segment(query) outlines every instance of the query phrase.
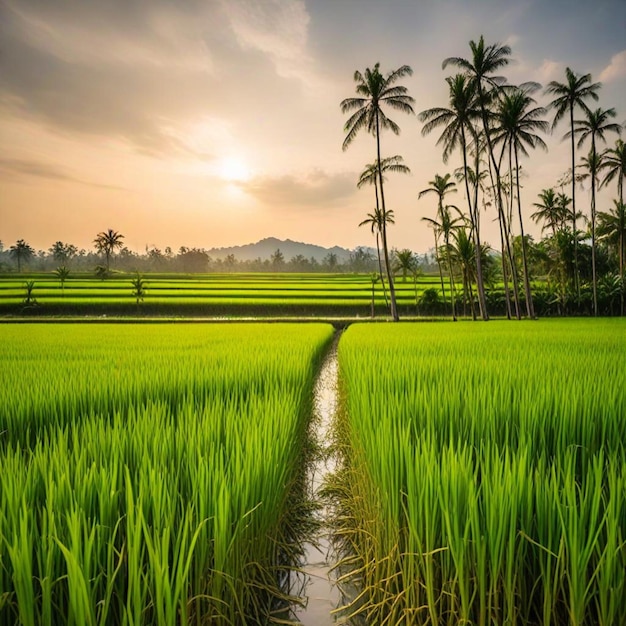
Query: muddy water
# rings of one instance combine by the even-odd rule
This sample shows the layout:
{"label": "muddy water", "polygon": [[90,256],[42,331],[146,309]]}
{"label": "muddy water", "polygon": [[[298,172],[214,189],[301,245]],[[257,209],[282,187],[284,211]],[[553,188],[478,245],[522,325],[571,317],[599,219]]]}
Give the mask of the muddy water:
{"label": "muddy water", "polygon": [[[298,622],[304,626],[326,626],[336,623],[330,611],[338,607],[341,601],[340,592],[334,583],[330,572],[332,557],[328,529],[325,523],[328,511],[322,507],[318,513],[322,525],[313,543],[306,545],[305,561],[302,568],[305,578],[304,583],[305,587],[303,595],[307,598],[306,608],[298,608],[295,612]],[[315,433],[320,454],[310,471],[309,479],[312,496],[316,498],[327,473],[332,472],[335,467],[335,460],[328,452],[330,441],[330,429],[337,405],[337,391],[338,369],[337,357],[338,333],[322,365],[316,384],[314,400],[315,420]]]}

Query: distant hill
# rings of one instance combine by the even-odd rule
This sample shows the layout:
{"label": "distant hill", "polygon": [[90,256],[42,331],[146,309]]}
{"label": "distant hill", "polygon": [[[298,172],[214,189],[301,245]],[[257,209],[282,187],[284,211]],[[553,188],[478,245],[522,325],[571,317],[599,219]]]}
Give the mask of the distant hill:
{"label": "distant hill", "polygon": [[271,236],[254,243],[238,246],[215,248],[205,251],[213,258],[223,258],[232,253],[237,260],[269,259],[274,252],[279,248],[286,262],[300,254],[309,260],[312,256],[320,263],[329,253],[334,253],[337,257],[338,262],[344,262],[349,259],[351,250],[336,246],[330,248],[289,240],[280,240]]}

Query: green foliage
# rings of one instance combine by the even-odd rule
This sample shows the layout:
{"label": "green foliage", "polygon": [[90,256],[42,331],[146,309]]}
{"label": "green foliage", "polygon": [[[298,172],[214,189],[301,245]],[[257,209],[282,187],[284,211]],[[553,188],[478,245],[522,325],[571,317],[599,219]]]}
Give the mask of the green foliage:
{"label": "green foliage", "polygon": [[136,303],[138,304],[143,301],[146,293],[146,282],[141,275],[137,274],[137,276],[131,281],[133,288],[133,295],[136,299]]}
{"label": "green foliage", "polygon": [[37,303],[37,301],[33,294],[34,289],[35,285],[35,281],[31,280],[32,281],[27,281],[24,285],[26,292],[25,298],[23,300],[24,305],[32,305]]}

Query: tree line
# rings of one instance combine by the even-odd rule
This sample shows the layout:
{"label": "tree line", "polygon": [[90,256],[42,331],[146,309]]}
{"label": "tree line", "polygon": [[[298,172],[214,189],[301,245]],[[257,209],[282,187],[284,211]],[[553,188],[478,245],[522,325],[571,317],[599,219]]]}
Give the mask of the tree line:
{"label": "tree line", "polygon": [[[448,86],[448,104],[417,113],[424,136],[438,130],[437,145],[441,147],[444,165],[454,154],[461,164],[451,172],[434,174],[428,188],[420,191],[417,198],[436,197],[436,218],[422,218],[432,230],[441,294],[449,304],[452,318],[456,320],[458,299],[470,304],[473,318],[489,319],[490,285],[493,281],[494,261],[498,264],[506,314],[508,318],[535,317],[534,299],[540,292],[560,314],[589,313],[595,315],[610,312],[605,304],[619,298],[620,314],[626,314],[625,296],[626,212],[622,188],[626,177],[626,151],[614,108],[591,108],[590,102],[599,100],[600,83],[592,81],[591,74],[578,74],[568,67],[563,81],[552,81],[544,88],[534,81],[512,86],[500,73],[511,61],[511,47],[499,44],[486,45],[483,37],[471,42],[469,58],[451,57],[444,59],[441,66],[456,71],[445,79]],[[415,116],[414,101],[400,81],[413,72],[407,64],[384,75],[377,64],[353,75],[357,97],[346,98],[340,103],[341,112],[350,115],[345,123],[343,149],[347,149],[362,129],[375,137],[375,160],[364,167],[356,186],[372,185],[375,196],[375,208],[360,225],[369,225],[377,241],[380,280],[387,283],[390,315],[399,320],[395,298],[394,272],[389,253],[388,226],[394,223],[394,213],[385,202],[385,182],[389,173],[409,173],[401,155],[381,156],[381,134],[385,129],[399,135],[401,127],[389,117],[389,110]],[[565,175],[531,202],[521,194],[522,160],[537,148],[548,150],[542,136],[561,125],[567,127],[563,139],[570,142],[571,161]],[[500,236],[499,250],[492,249],[481,238],[481,219],[488,208],[496,212]],[[616,193],[612,206],[598,210],[596,199],[598,189],[605,187]],[[589,185],[592,199],[588,207],[576,200],[576,189],[582,182]],[[543,236],[538,242],[525,233],[528,217],[542,227]],[[459,186],[466,195],[461,207],[448,202]],[[551,99],[546,108],[538,105],[533,96],[541,90]]]}
{"label": "tree line", "polygon": [[[175,253],[169,246],[162,250],[154,246],[146,249],[144,254],[133,252],[124,245],[124,234],[109,228],[97,234],[92,250],[80,249],[73,244],[57,241],[46,251],[37,251],[22,238],[6,250],[0,241],[0,271],[16,270],[19,274],[25,269],[37,271],[54,271],[65,280],[73,272],[90,272],[103,280],[115,271],[132,272],[178,272],[193,273],[216,272],[306,272],[369,273],[377,271],[377,260],[368,248],[360,247],[351,252],[349,258],[342,260],[332,251],[320,260],[299,254],[287,259],[280,249],[276,249],[269,258],[239,259],[232,253],[222,258],[214,258],[204,249],[181,246]],[[396,271],[403,274],[414,273],[420,267],[425,270],[432,269],[428,255],[419,256],[408,250],[391,250],[391,257]]]}

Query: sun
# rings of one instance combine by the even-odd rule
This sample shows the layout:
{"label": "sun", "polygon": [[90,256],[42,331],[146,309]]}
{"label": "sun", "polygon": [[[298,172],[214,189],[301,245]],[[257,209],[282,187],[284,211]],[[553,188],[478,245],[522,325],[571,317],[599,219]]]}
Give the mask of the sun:
{"label": "sun", "polygon": [[219,177],[230,182],[244,182],[250,179],[251,173],[249,168],[243,159],[235,156],[229,156],[231,157],[226,157],[220,161],[216,169]]}

